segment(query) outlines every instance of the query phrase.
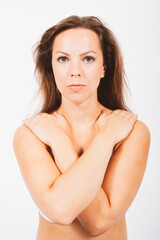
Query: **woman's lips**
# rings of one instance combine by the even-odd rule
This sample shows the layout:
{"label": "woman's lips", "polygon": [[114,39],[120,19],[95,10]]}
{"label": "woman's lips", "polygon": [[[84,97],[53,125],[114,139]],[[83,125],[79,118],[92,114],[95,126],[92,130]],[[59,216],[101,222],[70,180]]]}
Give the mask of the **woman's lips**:
{"label": "woman's lips", "polygon": [[73,85],[68,85],[67,87],[72,90],[74,91],[78,91],[85,87],[85,85],[79,84],[71,84]]}

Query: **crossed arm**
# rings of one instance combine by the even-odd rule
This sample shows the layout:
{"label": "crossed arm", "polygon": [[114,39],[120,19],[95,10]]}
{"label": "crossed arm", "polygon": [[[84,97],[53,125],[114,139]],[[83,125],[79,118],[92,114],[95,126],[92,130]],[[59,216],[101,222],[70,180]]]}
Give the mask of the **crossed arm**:
{"label": "crossed arm", "polygon": [[[96,196],[88,206],[85,210],[84,209],[78,217],[77,217],[80,222],[88,233],[93,236],[96,236],[104,232],[109,229],[115,224],[122,218],[132,202],[138,190],[142,180],[145,171],[149,147],[150,141],[150,135],[148,130],[146,126],[141,121],[137,121],[132,131],[124,141],[120,145],[117,150],[113,153],[106,171],[102,186],[100,188]],[[60,159],[66,158],[70,161],[61,161],[66,163],[66,165],[58,166],[62,173],[66,171],[78,158],[77,154],[71,146],[65,145],[63,151],[59,151],[59,153],[56,157]]]}
{"label": "crossed arm", "polygon": [[[88,233],[93,236],[97,235],[97,231],[98,233],[101,227],[100,222],[104,222],[104,218],[108,219],[107,218],[104,213],[107,213],[110,207],[109,204],[108,198],[105,192],[101,186],[96,196],[88,206],[85,210],[84,209],[78,217],[77,217],[79,221]],[[57,153],[55,157],[55,153],[54,155],[54,159],[56,157],[57,161],[65,163],[65,167],[64,164],[61,166],[59,165],[58,167],[61,173],[65,172],[75,161],[78,161],[78,156],[71,144],[64,144],[63,149],[63,151],[57,151]],[[54,148],[51,150],[54,152]],[[61,161],[58,160],[61,159]],[[67,160],[66,158],[67,155]]]}
{"label": "crossed arm", "polygon": [[[65,145],[64,150],[60,149],[53,153],[57,163],[68,163],[64,166],[59,164],[57,168],[41,142],[25,128],[19,129],[14,138],[14,146],[16,154],[24,179],[33,198],[39,207],[52,218],[59,222],[63,221],[62,215],[65,210],[68,217],[70,213],[70,221],[77,217],[86,230],[93,236],[101,234],[112,227],[121,219],[132,202],[137,192],[143,177],[146,165],[150,140],[150,135],[147,127],[142,122],[137,121],[130,133],[111,156],[106,139],[105,148],[102,144],[102,139],[104,144],[105,138],[101,138],[97,141],[93,141],[92,148],[89,146],[82,156],[81,161],[77,161],[77,155],[72,147]],[[69,191],[77,191],[63,199],[62,197],[67,191],[66,187],[69,187],[72,182],[72,187]],[[92,184],[88,182],[90,185],[90,192],[84,188],[89,180],[93,179]],[[65,161],[64,156],[68,156],[69,162]],[[78,205],[72,210],[72,203]],[[51,190],[49,183],[53,183],[53,187]],[[109,155],[106,161],[106,153]],[[60,207],[64,206],[62,212]],[[74,178],[75,170],[77,175]],[[98,157],[101,161],[96,161]],[[71,199],[76,195],[76,199]],[[83,178],[83,169],[85,174]],[[79,179],[84,178],[82,182]],[[87,164],[88,168],[84,169]],[[107,171],[105,167],[107,163]],[[69,222],[65,218],[64,221]],[[72,179],[76,180],[74,183]],[[80,198],[78,202],[77,197]],[[56,201],[59,199],[60,203]],[[82,196],[81,192],[85,195]],[[53,213],[49,210],[52,209]],[[63,171],[64,173],[60,176]]]}

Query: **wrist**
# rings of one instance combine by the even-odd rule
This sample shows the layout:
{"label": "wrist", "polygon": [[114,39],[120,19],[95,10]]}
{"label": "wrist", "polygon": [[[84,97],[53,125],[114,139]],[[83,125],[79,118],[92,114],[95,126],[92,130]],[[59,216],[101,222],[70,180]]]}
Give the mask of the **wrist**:
{"label": "wrist", "polygon": [[115,142],[115,141],[111,135],[104,131],[99,131],[97,135],[97,137],[101,139],[102,142],[108,144],[106,145],[113,149],[116,143]]}
{"label": "wrist", "polygon": [[76,152],[73,147],[72,143],[68,137],[67,138],[63,138],[55,144],[52,144],[51,148],[53,153],[56,164],[61,172],[62,173],[64,172],[77,160],[78,156]]}
{"label": "wrist", "polygon": [[70,140],[68,136],[64,134],[63,135],[59,135],[59,136],[55,138],[53,136],[53,139],[51,139],[49,146],[54,149],[58,149],[56,148],[60,149],[67,144],[69,144]]}

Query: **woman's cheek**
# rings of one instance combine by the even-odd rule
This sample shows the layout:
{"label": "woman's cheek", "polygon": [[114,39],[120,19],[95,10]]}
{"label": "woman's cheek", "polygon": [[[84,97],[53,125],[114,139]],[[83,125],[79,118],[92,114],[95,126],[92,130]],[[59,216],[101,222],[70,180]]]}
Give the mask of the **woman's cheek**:
{"label": "woman's cheek", "polygon": [[90,84],[97,86],[99,85],[101,76],[100,73],[99,69],[93,69],[93,70],[89,72],[91,73],[88,73],[88,78],[90,82]]}
{"label": "woman's cheek", "polygon": [[60,69],[56,69],[54,72],[54,76],[56,84],[58,89],[61,90],[64,86],[65,88],[66,80],[66,74],[64,70]]}

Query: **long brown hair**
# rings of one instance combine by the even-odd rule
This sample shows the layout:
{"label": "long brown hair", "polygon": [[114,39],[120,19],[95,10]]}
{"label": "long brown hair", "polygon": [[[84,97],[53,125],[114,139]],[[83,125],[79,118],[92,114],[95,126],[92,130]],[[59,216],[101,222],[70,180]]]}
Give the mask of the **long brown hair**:
{"label": "long brown hair", "polygon": [[76,28],[80,28],[89,29],[95,32],[99,37],[101,47],[103,54],[104,67],[106,66],[104,79],[102,77],[97,90],[98,101],[104,106],[108,108],[113,110],[118,109],[129,110],[125,103],[124,98],[124,85],[128,86],[127,85],[125,79],[125,71],[124,71],[122,55],[117,41],[115,37],[111,31],[105,25],[100,19],[94,16],[80,17],[74,15],[62,20],[58,23],[44,32],[40,41],[34,45],[35,49],[33,54],[35,61],[35,72],[39,85],[39,92],[41,92],[43,97],[43,103],[42,108],[40,112],[44,112],[49,113],[55,110],[60,106],[61,102],[61,94],[58,89],[56,85],[51,63],[52,57],[52,49],[55,37],[60,33],[66,30]]}

